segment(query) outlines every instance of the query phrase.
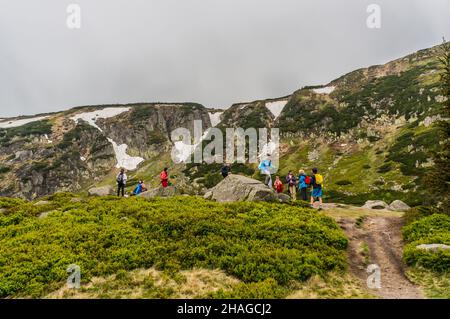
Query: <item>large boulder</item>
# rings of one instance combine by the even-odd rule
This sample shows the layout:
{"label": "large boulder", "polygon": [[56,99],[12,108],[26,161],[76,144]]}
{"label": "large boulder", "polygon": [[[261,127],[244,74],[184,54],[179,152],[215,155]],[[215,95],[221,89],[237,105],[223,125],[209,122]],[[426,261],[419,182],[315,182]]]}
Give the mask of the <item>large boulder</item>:
{"label": "large boulder", "polygon": [[88,195],[91,196],[106,196],[113,195],[115,194],[114,189],[110,186],[103,186],[105,187],[92,188],[88,190]]}
{"label": "large boulder", "polygon": [[408,211],[410,208],[407,204],[400,200],[394,200],[389,206],[390,209],[394,211],[403,212]]}
{"label": "large boulder", "polygon": [[141,193],[139,196],[143,198],[149,199],[157,197],[169,197],[173,196],[180,195],[180,193],[177,189],[176,187],[172,186],[165,187],[167,188],[160,187]]}
{"label": "large boulder", "polygon": [[204,197],[206,199],[214,200],[218,202],[252,201],[259,201],[274,202],[279,201],[278,197],[274,190],[271,189],[261,182],[244,176],[231,174],[222,181],[206,193]]}
{"label": "large boulder", "polygon": [[385,202],[380,200],[369,200],[361,207],[369,209],[389,209],[389,205]]}

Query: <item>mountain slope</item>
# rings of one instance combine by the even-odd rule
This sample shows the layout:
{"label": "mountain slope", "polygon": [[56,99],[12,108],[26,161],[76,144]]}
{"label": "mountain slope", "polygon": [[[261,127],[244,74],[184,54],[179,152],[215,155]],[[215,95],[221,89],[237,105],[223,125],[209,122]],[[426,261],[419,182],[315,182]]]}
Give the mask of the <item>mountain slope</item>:
{"label": "mountain slope", "polygon": [[[389,200],[400,198],[411,204],[421,204],[427,197],[424,192],[423,179],[432,164],[431,153],[441,148],[434,124],[438,119],[444,98],[439,91],[439,68],[436,56],[438,47],[432,47],[382,65],[353,71],[323,86],[305,87],[286,97],[235,104],[225,110],[213,110],[196,103],[147,103],[124,105],[86,106],[59,113],[41,115],[34,117],[0,120],[0,195],[34,198],[60,191],[82,191],[91,185],[113,184],[117,166],[132,169],[130,182],[134,183],[137,178],[144,178],[151,184],[157,184],[157,175],[164,166],[170,166],[174,183],[185,186],[192,192],[201,191],[203,185],[210,187],[220,181],[219,165],[177,165],[172,163],[170,155],[172,144],[170,133],[174,128],[185,127],[192,131],[194,120],[202,120],[204,130],[212,126],[249,128],[278,127],[282,134],[279,174],[284,175],[290,170],[319,168],[325,176],[326,194],[329,199],[360,203],[371,197]],[[259,178],[255,165],[236,165],[234,171]]]}

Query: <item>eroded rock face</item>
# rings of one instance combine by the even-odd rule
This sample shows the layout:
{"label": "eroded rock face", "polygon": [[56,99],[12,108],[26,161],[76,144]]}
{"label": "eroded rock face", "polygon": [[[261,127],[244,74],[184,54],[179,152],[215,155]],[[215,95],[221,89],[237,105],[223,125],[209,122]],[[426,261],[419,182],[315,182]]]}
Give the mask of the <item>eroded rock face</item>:
{"label": "eroded rock face", "polygon": [[241,175],[230,175],[205,194],[204,198],[221,202],[250,201],[257,201],[276,202],[278,201],[278,197],[274,190],[269,188],[261,182]]}
{"label": "eroded rock face", "polygon": [[110,186],[103,186],[105,187],[91,188],[88,192],[89,196],[106,196],[113,195],[115,194],[114,189]]}
{"label": "eroded rock face", "polygon": [[172,186],[169,186],[165,188],[161,187],[156,188],[140,194],[139,196],[143,198],[149,199],[157,197],[170,197],[175,196],[180,194],[176,187]]}
{"label": "eroded rock face", "polygon": [[362,206],[363,208],[372,209],[389,209],[389,205],[385,202],[380,200],[368,200],[370,201],[366,201],[366,203]]}
{"label": "eroded rock face", "polygon": [[410,208],[407,204],[400,200],[394,200],[389,206],[390,209],[394,211],[404,212],[409,210]]}

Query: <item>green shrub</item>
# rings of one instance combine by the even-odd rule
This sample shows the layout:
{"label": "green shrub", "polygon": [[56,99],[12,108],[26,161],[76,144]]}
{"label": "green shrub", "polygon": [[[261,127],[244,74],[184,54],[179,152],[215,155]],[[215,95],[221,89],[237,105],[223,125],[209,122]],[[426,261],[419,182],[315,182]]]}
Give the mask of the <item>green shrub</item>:
{"label": "green shrub", "polygon": [[442,214],[434,214],[423,218],[422,218],[408,225],[403,228],[403,237],[407,244],[405,247],[403,256],[406,263],[411,266],[420,266],[438,272],[447,272],[450,268],[450,250],[440,250],[436,252],[417,249],[417,245],[424,244],[441,244],[450,245],[450,216]]}
{"label": "green shrub", "polygon": [[4,166],[0,165],[0,174],[4,174],[10,171],[11,170],[10,167],[6,166]]}
{"label": "green shrub", "polygon": [[381,174],[386,173],[392,170],[392,163],[388,163],[384,164],[378,168],[377,172]]}
{"label": "green shrub", "polygon": [[[347,239],[333,219],[309,209],[286,205],[263,203],[238,203],[222,204],[211,202],[195,197],[178,197],[167,199],[118,198],[114,197],[84,199],[76,202],[72,201],[73,195],[62,193],[47,197],[51,204],[39,206],[19,200],[1,199],[0,204],[8,209],[0,217],[0,297],[41,296],[62,286],[67,278],[67,265],[74,264],[80,265],[83,282],[87,282],[94,276],[103,277],[125,271],[151,267],[171,273],[195,268],[220,269],[249,285],[236,294],[269,296],[268,292],[276,284],[283,287],[291,281],[308,279],[312,275],[323,275],[330,271],[345,269],[345,254]],[[53,211],[45,218],[35,218],[43,211]],[[279,296],[276,288],[273,295]]]}

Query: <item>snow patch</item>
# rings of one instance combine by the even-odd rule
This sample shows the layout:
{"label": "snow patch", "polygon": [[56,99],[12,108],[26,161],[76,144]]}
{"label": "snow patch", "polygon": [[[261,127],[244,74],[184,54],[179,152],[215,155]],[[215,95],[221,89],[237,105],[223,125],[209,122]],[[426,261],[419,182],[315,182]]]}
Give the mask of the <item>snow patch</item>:
{"label": "snow patch", "polygon": [[10,128],[19,127],[29,123],[40,121],[48,118],[48,116],[43,116],[39,117],[36,117],[24,119],[8,121],[0,122],[0,128],[5,128],[3,129]]}
{"label": "snow patch", "polygon": [[48,143],[48,144],[52,144],[53,143],[52,139],[51,141],[46,133],[44,136]]}
{"label": "snow patch", "polygon": [[317,94],[330,94],[335,90],[335,86],[330,86],[328,87],[321,88],[315,89],[312,90],[312,91]]}
{"label": "snow patch", "polygon": [[213,127],[217,126],[220,122],[220,116],[224,113],[222,112],[214,112],[216,113],[208,112],[210,119],[212,127]]}
{"label": "snow patch", "polygon": [[266,106],[277,119],[288,102],[288,100],[281,100],[283,101],[268,102],[267,101]]}
{"label": "snow patch", "polygon": [[144,160],[143,158],[139,157],[132,157],[126,153],[126,152],[128,145],[125,144],[119,145],[114,141],[108,137],[108,141],[113,145],[114,151],[116,155],[117,163],[116,167],[119,168],[123,168],[127,170],[135,170],[139,164],[143,162]]}
{"label": "snow patch", "polygon": [[76,122],[77,122],[77,124],[80,119],[85,121],[92,126],[103,132],[101,128],[96,125],[96,121],[99,119],[104,119],[114,117],[130,110],[130,108],[128,107],[108,107],[110,108],[105,108],[103,109],[90,112],[81,113],[72,117],[71,119]]}
{"label": "snow patch", "polygon": [[[99,119],[104,119],[114,117],[121,114],[129,111],[131,107],[110,107],[99,110],[91,112],[87,112],[76,115],[70,119],[74,120],[72,121],[78,122],[80,119],[86,121],[90,125],[96,128],[103,133],[102,129],[95,123]],[[123,168],[127,170],[135,170],[138,166],[138,165],[144,161],[144,159],[140,157],[132,157],[125,152],[129,146],[125,144],[119,145],[116,142],[109,138],[107,138],[112,145],[116,156],[117,162],[116,168]],[[87,160],[82,157],[81,160],[83,161]]]}

